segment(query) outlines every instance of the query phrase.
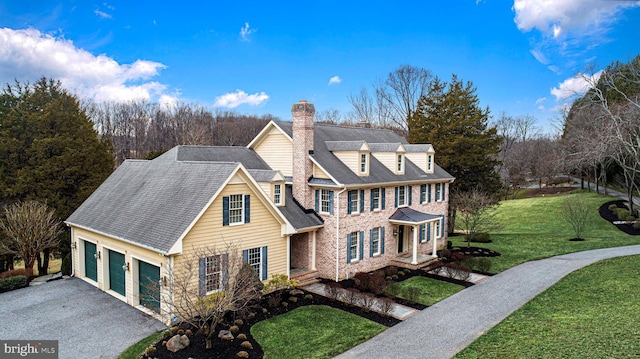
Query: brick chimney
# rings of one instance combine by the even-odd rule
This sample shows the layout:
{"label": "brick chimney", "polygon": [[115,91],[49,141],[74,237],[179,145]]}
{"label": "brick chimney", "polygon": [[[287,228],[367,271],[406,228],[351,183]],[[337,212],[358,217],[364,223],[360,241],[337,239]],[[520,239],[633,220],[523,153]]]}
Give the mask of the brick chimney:
{"label": "brick chimney", "polygon": [[312,164],[308,156],[313,151],[314,141],[314,118],[315,110],[314,105],[309,103],[305,100],[301,100],[299,103],[293,104],[291,112],[293,120],[292,130],[293,142],[293,187],[292,187],[294,198],[307,209],[314,207],[314,200],[312,190],[307,184],[308,178],[312,177]]}

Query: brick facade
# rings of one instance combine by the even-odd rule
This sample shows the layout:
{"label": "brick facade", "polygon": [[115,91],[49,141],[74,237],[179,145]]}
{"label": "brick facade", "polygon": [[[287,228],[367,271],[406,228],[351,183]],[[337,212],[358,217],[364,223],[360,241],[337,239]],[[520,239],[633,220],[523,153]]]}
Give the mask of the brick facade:
{"label": "brick facade", "polygon": [[314,105],[303,100],[298,103],[293,105],[291,110],[293,121],[292,126],[293,148],[293,196],[306,208],[313,208],[312,190],[307,185],[307,180],[312,176],[313,170],[311,161],[309,158],[309,151],[313,151],[314,139],[313,119],[315,112]]}

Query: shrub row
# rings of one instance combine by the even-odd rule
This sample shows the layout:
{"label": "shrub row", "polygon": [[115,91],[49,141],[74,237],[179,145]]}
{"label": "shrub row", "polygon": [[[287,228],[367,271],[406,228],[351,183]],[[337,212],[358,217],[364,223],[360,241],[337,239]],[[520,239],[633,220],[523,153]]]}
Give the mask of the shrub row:
{"label": "shrub row", "polygon": [[[490,234],[488,233],[475,233],[473,237],[470,240],[470,242],[481,243],[491,243]],[[465,235],[465,239],[469,240],[469,234]]]}
{"label": "shrub row", "polygon": [[28,286],[27,277],[23,275],[18,275],[20,276],[16,276],[5,278],[0,279],[0,293],[26,287]]}

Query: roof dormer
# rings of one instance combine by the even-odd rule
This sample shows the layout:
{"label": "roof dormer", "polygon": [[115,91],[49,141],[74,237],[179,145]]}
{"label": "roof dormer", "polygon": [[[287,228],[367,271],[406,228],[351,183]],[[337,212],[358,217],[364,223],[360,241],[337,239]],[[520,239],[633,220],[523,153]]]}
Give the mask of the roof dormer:
{"label": "roof dormer", "polygon": [[435,152],[431,144],[411,144],[405,145],[406,153],[406,158],[415,164],[421,169],[427,173],[433,173],[435,165]]}
{"label": "roof dormer", "polygon": [[406,151],[405,146],[401,143],[370,143],[371,152],[373,156],[392,172],[397,175],[404,175],[406,164],[405,155]]}
{"label": "roof dormer", "polygon": [[368,176],[370,167],[370,156],[371,150],[366,141],[325,141],[328,150],[332,152],[338,159],[356,174],[359,176]]}

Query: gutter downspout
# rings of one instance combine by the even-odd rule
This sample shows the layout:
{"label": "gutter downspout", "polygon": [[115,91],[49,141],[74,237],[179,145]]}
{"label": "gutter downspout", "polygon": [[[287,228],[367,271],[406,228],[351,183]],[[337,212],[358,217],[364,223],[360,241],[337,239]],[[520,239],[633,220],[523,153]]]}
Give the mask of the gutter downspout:
{"label": "gutter downspout", "polygon": [[336,274],[335,281],[338,282],[339,280],[339,239],[340,237],[339,224],[340,223],[339,218],[340,209],[339,202],[339,197],[345,190],[346,192],[346,188],[343,186],[341,190],[337,193],[336,200]]}
{"label": "gutter downspout", "polygon": [[77,248],[74,248],[74,227],[70,226],[71,240],[71,252],[72,268],[71,277],[74,277],[75,275],[75,266],[74,259],[75,255],[74,251],[77,251]]}

